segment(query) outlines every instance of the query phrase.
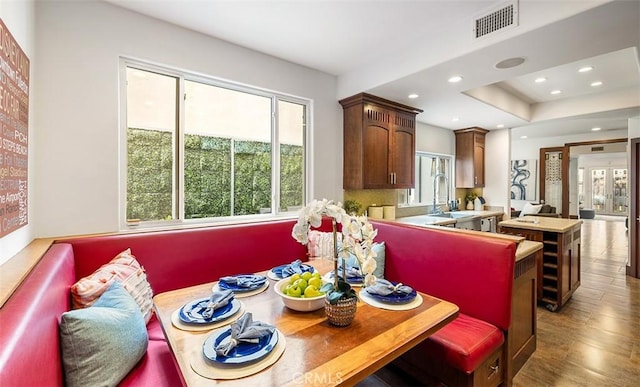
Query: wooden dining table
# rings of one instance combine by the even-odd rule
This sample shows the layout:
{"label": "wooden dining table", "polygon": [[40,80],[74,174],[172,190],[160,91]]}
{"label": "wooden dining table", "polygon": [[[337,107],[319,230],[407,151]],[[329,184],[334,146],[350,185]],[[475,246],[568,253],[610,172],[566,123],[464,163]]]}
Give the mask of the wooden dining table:
{"label": "wooden dining table", "polygon": [[[238,379],[220,380],[205,378],[194,371],[191,365],[192,356],[198,352],[202,353],[203,344],[213,331],[194,332],[177,329],[171,321],[171,315],[188,302],[210,296],[214,282],[158,294],[154,298],[155,310],[184,380],[188,386],[220,385],[239,386],[333,385],[353,385],[367,377],[407,351],[454,319],[458,313],[458,307],[452,303],[421,293],[422,304],[411,310],[387,310],[372,306],[360,300],[354,321],[347,327],[333,326],[328,322],[323,308],[312,312],[298,312],[285,307],[281,298],[273,291],[276,281],[270,280],[269,286],[265,291],[255,295],[239,299],[244,305],[246,313],[251,312],[254,320],[274,325],[286,339],[286,347],[280,358],[271,366],[255,374]],[[332,267],[331,261],[315,260],[310,262],[321,274],[330,271]]]}

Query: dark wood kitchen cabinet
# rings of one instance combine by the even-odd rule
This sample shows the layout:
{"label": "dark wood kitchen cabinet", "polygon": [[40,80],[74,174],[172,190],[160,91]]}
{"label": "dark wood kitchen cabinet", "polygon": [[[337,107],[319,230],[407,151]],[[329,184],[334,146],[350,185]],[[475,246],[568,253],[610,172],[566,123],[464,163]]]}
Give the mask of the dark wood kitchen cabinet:
{"label": "dark wood kitchen cabinet", "polygon": [[343,189],[351,189],[413,188],[415,179],[415,128],[416,116],[421,110],[365,93],[361,93],[339,101],[343,108],[344,129],[343,158]]}
{"label": "dark wood kitchen cabinet", "polygon": [[484,178],[485,152],[485,135],[489,131],[478,127],[472,127],[454,131],[456,138],[456,188],[475,188],[484,187],[485,183]]}

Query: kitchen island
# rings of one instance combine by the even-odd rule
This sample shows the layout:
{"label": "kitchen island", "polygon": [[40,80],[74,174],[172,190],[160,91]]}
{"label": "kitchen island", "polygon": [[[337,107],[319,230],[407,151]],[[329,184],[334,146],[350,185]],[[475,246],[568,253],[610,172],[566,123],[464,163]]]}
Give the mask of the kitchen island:
{"label": "kitchen island", "polygon": [[543,243],[542,258],[538,263],[537,272],[537,302],[544,304],[549,310],[554,311],[563,306],[571,297],[573,293],[580,285],[580,254],[581,220],[573,219],[528,216],[523,218],[518,218],[499,222],[499,232],[507,234],[522,236],[529,240]]}

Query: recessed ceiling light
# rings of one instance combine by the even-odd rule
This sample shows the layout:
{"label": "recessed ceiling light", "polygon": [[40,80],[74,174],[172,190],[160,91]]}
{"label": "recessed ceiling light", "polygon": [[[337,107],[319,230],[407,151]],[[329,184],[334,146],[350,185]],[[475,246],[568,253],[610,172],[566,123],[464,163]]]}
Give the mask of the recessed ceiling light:
{"label": "recessed ceiling light", "polygon": [[535,83],[542,83],[546,81],[548,79],[545,77],[540,77],[535,79]]}
{"label": "recessed ceiling light", "polygon": [[522,139],[525,139],[529,137],[525,135],[523,135],[519,137]]}
{"label": "recessed ceiling light", "polygon": [[554,90],[550,92],[550,94],[555,95],[560,94],[561,92],[561,90]]}
{"label": "recessed ceiling light", "polygon": [[599,127],[594,127],[590,130],[595,131],[599,131],[602,129]]}
{"label": "recessed ceiling light", "polygon": [[525,59],[520,57],[513,57],[515,58],[511,58],[503,60],[497,63],[495,66],[498,69],[505,69],[515,67],[520,65],[525,62]]}
{"label": "recessed ceiling light", "polygon": [[593,87],[601,86],[604,83],[601,81],[594,81],[596,82],[592,82],[590,85]]}
{"label": "recessed ceiling light", "polygon": [[578,72],[583,73],[588,72],[593,70],[593,66],[583,66],[585,67],[581,67],[578,71]]}
{"label": "recessed ceiling light", "polygon": [[419,95],[414,93],[410,94],[408,96],[409,99],[415,99],[419,97]]}
{"label": "recessed ceiling light", "polygon": [[459,121],[459,118],[458,117],[454,117],[453,116],[452,121],[455,122]]}
{"label": "recessed ceiling light", "polygon": [[456,76],[451,76],[448,80],[448,82],[452,83],[456,83],[461,81],[463,78],[463,77],[459,75],[454,75]]}
{"label": "recessed ceiling light", "polygon": [[504,124],[499,124],[495,127],[500,128],[504,128]]}

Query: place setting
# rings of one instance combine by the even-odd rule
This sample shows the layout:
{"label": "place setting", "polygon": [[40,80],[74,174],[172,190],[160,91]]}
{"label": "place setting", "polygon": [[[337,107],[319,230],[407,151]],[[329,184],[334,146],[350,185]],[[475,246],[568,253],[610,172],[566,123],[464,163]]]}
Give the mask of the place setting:
{"label": "place setting", "polygon": [[359,295],[362,301],[372,306],[389,310],[408,310],[413,309],[421,305],[423,301],[422,297],[418,294],[416,290],[408,286],[401,283],[392,282],[384,279],[376,279],[375,283],[360,290]]}
{"label": "place setting", "polygon": [[216,282],[214,284],[212,288],[213,291],[222,290],[231,290],[235,295],[235,297],[240,298],[247,297],[258,294],[266,290],[269,285],[269,281],[267,281],[267,277],[263,275],[253,274],[239,274],[222,277]]}
{"label": "place setting", "polygon": [[201,376],[211,379],[235,379],[245,377],[259,372],[273,364],[277,361],[285,350],[286,344],[284,335],[272,325],[259,321],[254,321],[252,313],[248,312],[229,326],[215,330],[205,339],[202,347],[194,349],[190,359],[191,368]]}
{"label": "place setting", "polygon": [[171,316],[172,324],[177,328],[186,331],[205,331],[221,327],[229,324],[241,317],[244,313],[244,304],[235,298],[234,292],[230,290],[215,290],[209,297],[196,299],[187,303],[175,311]]}
{"label": "place setting", "polygon": [[267,274],[268,278],[278,281],[291,276],[295,274],[301,274],[305,272],[315,272],[315,268],[308,264],[302,263],[302,261],[298,259],[290,263],[277,266],[271,269]]}

